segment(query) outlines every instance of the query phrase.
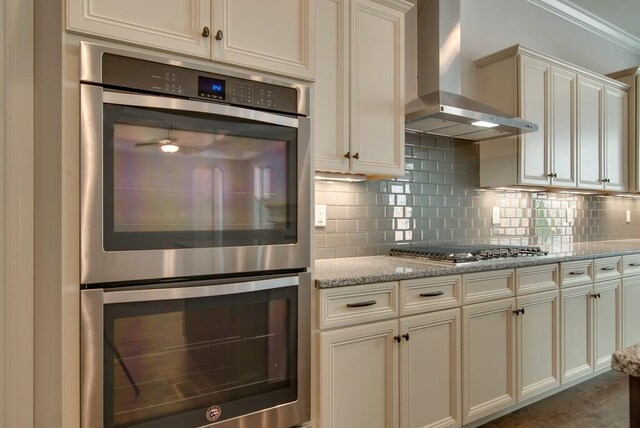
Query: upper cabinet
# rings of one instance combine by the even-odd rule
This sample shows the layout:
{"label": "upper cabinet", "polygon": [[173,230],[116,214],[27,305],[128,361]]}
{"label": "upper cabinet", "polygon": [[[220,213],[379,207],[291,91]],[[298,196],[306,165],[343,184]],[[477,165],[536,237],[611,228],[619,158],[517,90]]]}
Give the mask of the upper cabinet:
{"label": "upper cabinet", "polygon": [[305,79],[313,79],[315,75],[315,0],[280,0],[276,3],[254,0],[138,0],[134,2],[122,0],[67,0],[67,26],[69,30],[157,49],[215,60],[229,64],[258,69]]}
{"label": "upper cabinet", "polygon": [[539,131],[480,143],[480,185],[492,187],[516,185],[625,191],[627,186],[626,171],[626,85],[577,67],[518,46],[514,46],[476,61],[478,69],[480,101],[538,124]]}
{"label": "upper cabinet", "polygon": [[635,67],[610,74],[609,76],[630,86],[627,101],[628,156],[629,162],[628,179],[629,181],[628,186],[630,191],[640,192],[640,68]]}
{"label": "upper cabinet", "polygon": [[627,139],[626,111],[627,97],[626,92],[609,86],[590,78],[580,76],[578,82],[578,113],[577,124],[579,143],[579,149],[578,188],[585,189],[623,191],[627,190]]}
{"label": "upper cabinet", "polygon": [[316,46],[318,74],[313,93],[315,125],[314,137],[315,155],[315,170],[320,171],[363,174],[371,176],[396,176],[404,174],[404,15],[413,5],[402,0],[317,0],[318,28],[323,28],[323,37],[318,37]]}

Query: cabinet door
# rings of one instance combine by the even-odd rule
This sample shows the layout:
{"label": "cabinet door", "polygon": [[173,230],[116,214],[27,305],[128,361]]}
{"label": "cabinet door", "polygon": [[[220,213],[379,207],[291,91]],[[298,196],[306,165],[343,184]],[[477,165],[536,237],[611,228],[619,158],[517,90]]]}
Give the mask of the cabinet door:
{"label": "cabinet door", "polygon": [[551,389],[559,385],[560,376],[559,367],[559,291],[552,291],[533,294],[517,298],[517,307],[522,312],[518,315],[517,334],[517,398],[519,402]]}
{"label": "cabinet door", "polygon": [[404,12],[387,6],[373,0],[353,0],[351,4],[350,21],[350,125],[351,171],[355,173],[395,176],[404,174]]}
{"label": "cabinet door", "polygon": [[316,0],[316,11],[318,27],[322,29],[322,36],[316,39],[317,69],[318,77],[313,88],[313,98],[314,106],[313,115],[315,120],[314,133],[314,143],[315,171],[349,172],[349,160],[345,156],[349,150],[349,93],[348,88],[349,64],[348,21],[349,2],[345,0]]}
{"label": "cabinet door", "polygon": [[520,175],[519,180],[521,184],[544,185],[549,185],[549,161],[547,115],[547,111],[549,103],[549,76],[551,67],[546,63],[521,55],[520,70],[520,111],[523,118],[539,125],[538,132],[527,133],[520,135]]}
{"label": "cabinet door", "polygon": [[621,280],[594,283],[594,291],[597,297],[594,301],[594,350],[595,370],[611,366],[611,355],[617,350],[621,348]]}
{"label": "cabinet door", "polygon": [[569,187],[576,187],[576,146],[575,131],[576,74],[556,67],[552,67],[551,76],[550,130],[551,171],[552,175],[551,182],[552,186]]}
{"label": "cabinet door", "polygon": [[211,37],[214,37],[212,58],[221,61],[307,79],[314,79],[315,73],[315,0],[280,0],[276,2],[259,0],[213,0],[213,25]]}
{"label": "cabinet door", "polygon": [[623,324],[623,341],[622,346],[625,347],[640,343],[640,310],[637,308],[640,308],[640,275],[628,278],[623,278],[622,283],[623,287],[622,294],[623,308],[622,306]]}
{"label": "cabinet door", "polygon": [[577,107],[577,136],[578,158],[578,187],[585,189],[603,189],[601,169],[602,147],[601,148],[602,136],[601,121],[603,84],[582,76],[578,76]]}
{"label": "cabinet door", "polygon": [[210,57],[210,38],[202,35],[204,27],[211,27],[211,11],[210,0],[67,0],[67,28],[72,31],[76,31],[123,42],[136,44],[174,52],[205,57]]}
{"label": "cabinet door", "polygon": [[462,329],[462,349],[463,357],[462,366],[463,396],[462,401],[463,411],[463,425],[510,406],[516,403],[515,355],[516,346],[514,320],[515,298],[486,302],[462,307],[463,322]]}
{"label": "cabinet door", "polygon": [[322,428],[398,428],[397,406],[398,400],[398,343],[393,339],[397,334],[398,320],[394,320],[320,333],[320,424]]}
{"label": "cabinet door", "polygon": [[627,93],[612,87],[605,87],[604,95],[604,167],[605,189],[610,190],[627,191]]}
{"label": "cabinet door", "polygon": [[592,325],[592,284],[564,289],[560,292],[561,302],[561,383],[566,383],[592,372],[594,368],[593,360]]}
{"label": "cabinet door", "polygon": [[400,334],[407,334],[402,341],[400,351],[400,424],[401,428],[460,427],[461,398],[460,383],[460,309],[454,309],[400,319]]}

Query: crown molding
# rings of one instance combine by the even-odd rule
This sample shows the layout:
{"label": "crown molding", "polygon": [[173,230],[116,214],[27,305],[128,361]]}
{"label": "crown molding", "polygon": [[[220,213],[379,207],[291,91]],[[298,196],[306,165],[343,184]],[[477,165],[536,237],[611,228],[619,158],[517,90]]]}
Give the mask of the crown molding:
{"label": "crown molding", "polygon": [[631,34],[574,4],[569,0],[527,0],[531,3],[575,24],[632,52],[640,55],[640,38]]}

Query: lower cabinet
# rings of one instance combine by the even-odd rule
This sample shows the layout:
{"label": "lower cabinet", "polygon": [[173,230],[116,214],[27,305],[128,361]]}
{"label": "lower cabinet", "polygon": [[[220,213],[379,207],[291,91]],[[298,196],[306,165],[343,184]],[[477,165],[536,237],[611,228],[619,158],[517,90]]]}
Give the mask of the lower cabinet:
{"label": "lower cabinet", "polygon": [[462,388],[463,392],[462,401],[463,410],[462,415],[463,425],[508,407],[516,403],[515,354],[516,350],[515,331],[515,297],[465,306],[462,309]]}
{"label": "lower cabinet", "polygon": [[442,428],[459,427],[461,410],[460,389],[460,309],[452,309],[400,319],[399,323],[402,336],[400,351],[400,424],[402,428],[434,427]]}
{"label": "lower cabinet", "polygon": [[463,423],[469,423],[539,394],[552,389],[559,385],[559,291],[550,291],[462,307],[463,327],[462,339],[463,369]]}
{"label": "lower cabinet", "polygon": [[393,428],[460,427],[460,309],[453,309],[364,325],[320,333],[320,426],[324,428]]}
{"label": "lower cabinet", "polygon": [[610,367],[611,354],[621,347],[621,280],[611,280],[580,286],[567,288],[561,291],[561,311],[562,315],[561,328],[561,382],[565,383],[591,373],[595,370]]}
{"label": "lower cabinet", "polygon": [[398,320],[392,320],[355,327],[344,328],[320,334],[320,425],[325,428],[398,428],[398,423],[398,359],[399,351],[395,337],[398,337]]}
{"label": "lower cabinet", "polygon": [[623,316],[623,340],[622,347],[627,347],[635,344],[640,343],[640,276],[633,276],[635,277],[623,278],[622,283],[622,290],[623,306],[622,310]]}

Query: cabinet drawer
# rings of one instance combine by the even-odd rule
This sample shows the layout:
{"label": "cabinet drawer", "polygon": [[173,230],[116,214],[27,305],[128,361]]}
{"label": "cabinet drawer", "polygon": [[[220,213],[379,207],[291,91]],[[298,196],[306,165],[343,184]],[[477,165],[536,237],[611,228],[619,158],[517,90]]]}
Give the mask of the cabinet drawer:
{"label": "cabinet drawer", "polygon": [[640,274],[640,254],[633,254],[635,255],[622,256],[622,272],[624,276],[629,276],[636,275]]}
{"label": "cabinet drawer", "polygon": [[514,296],[514,269],[504,270],[484,272],[468,274],[463,275],[462,288],[462,303],[465,304],[475,303],[498,299],[506,298]]}
{"label": "cabinet drawer", "polygon": [[582,260],[580,261],[566,262],[560,263],[560,284],[562,288],[572,286],[588,284],[593,282],[593,260]]}
{"label": "cabinet drawer", "polygon": [[398,316],[398,305],[397,301],[398,287],[398,282],[386,282],[388,283],[371,284],[320,290],[320,328],[323,329],[393,318]]}
{"label": "cabinet drawer", "polygon": [[600,258],[594,260],[594,281],[599,281],[603,280],[620,278],[622,273],[622,264],[621,257],[610,257],[606,258]]}
{"label": "cabinet drawer", "polygon": [[551,264],[547,265],[535,266],[520,268],[516,269],[516,294],[521,295],[544,291],[549,291],[557,289],[559,285],[559,268],[558,264]]}
{"label": "cabinet drawer", "polygon": [[461,276],[452,276],[406,280],[400,281],[400,315],[412,314],[456,307],[461,304],[460,298]]}

